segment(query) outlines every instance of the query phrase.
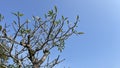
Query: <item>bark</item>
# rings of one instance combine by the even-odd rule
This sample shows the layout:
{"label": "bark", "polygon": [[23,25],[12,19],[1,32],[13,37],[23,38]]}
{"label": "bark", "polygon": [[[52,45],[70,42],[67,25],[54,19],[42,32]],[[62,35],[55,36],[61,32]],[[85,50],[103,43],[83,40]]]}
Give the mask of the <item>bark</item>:
{"label": "bark", "polygon": [[44,61],[45,61],[49,54],[49,53],[50,52],[46,51],[40,60],[36,59],[35,60],[33,63],[33,68],[40,68],[40,67]]}
{"label": "bark", "polygon": [[39,64],[33,64],[33,68],[39,68]]}

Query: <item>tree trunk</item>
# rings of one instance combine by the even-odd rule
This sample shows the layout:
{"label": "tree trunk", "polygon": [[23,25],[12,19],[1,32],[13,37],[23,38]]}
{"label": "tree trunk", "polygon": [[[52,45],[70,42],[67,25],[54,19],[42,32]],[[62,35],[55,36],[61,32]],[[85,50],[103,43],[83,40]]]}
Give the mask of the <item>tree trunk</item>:
{"label": "tree trunk", "polygon": [[39,64],[33,64],[33,68],[39,68]]}

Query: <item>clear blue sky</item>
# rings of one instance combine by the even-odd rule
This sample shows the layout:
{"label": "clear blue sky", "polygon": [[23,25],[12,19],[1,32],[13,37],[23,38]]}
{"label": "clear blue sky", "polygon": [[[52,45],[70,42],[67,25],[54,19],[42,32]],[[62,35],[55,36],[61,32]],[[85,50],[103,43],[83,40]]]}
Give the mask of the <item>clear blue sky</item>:
{"label": "clear blue sky", "polygon": [[74,21],[77,14],[80,16],[80,23],[77,25],[79,26],[78,30],[81,31],[85,32],[85,34],[80,36],[73,36],[66,42],[66,46],[65,50],[61,54],[61,58],[66,58],[66,61],[65,61],[56,67],[57,68],[63,68],[64,66],[74,68],[120,68],[120,1],[118,0],[42,0],[9,0],[3,0],[1,1],[0,2],[0,13],[1,13],[6,17],[6,21],[4,22],[11,23],[14,18],[11,12],[14,12],[19,11],[24,13],[26,17],[26,18],[31,16],[33,15],[37,15],[41,16],[42,15],[52,8],[53,8],[55,4],[58,7],[59,15],[63,15],[67,17],[72,21]]}

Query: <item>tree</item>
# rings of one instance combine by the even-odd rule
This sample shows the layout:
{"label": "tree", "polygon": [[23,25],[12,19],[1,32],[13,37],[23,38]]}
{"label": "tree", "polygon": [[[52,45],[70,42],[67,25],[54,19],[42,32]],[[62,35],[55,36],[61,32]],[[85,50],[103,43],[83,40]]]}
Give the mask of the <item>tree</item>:
{"label": "tree", "polygon": [[[79,16],[76,17],[76,19],[75,23],[70,23],[67,17],[62,16],[59,20],[57,17],[57,10],[56,5],[53,10],[50,10],[46,15],[45,13],[45,18],[42,18],[38,16],[32,16],[33,19],[31,20],[27,19],[27,20],[23,22],[21,21],[21,17],[25,15],[19,12],[15,13],[12,13],[13,15],[17,17],[17,21],[12,21],[14,22],[10,24],[12,25],[5,24],[7,23],[4,24],[5,26],[0,25],[0,41],[1,39],[0,48],[0,59],[3,63],[4,60],[4,64],[0,63],[1,65],[2,66],[12,68],[52,68],[56,65],[63,61],[64,59],[63,60],[59,60],[60,55],[52,61],[50,63],[49,58],[50,53],[53,48],[57,48],[61,53],[65,46],[65,40],[67,40],[71,35],[75,34],[79,35],[84,33],[83,32],[79,32],[74,29],[77,27],[77,23],[79,22]],[[0,14],[0,19],[1,23],[2,21],[4,18],[5,17]],[[12,59],[11,62],[13,59],[13,63],[8,63],[6,62],[11,60],[9,59]],[[45,60],[47,61],[45,64]],[[12,28],[14,29],[11,29]]]}

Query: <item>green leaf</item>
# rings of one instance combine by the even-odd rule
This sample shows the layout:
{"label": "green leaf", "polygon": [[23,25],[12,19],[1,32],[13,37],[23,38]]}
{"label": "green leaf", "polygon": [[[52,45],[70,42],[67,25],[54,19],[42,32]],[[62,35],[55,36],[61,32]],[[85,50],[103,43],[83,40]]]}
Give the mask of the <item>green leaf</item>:
{"label": "green leaf", "polygon": [[77,18],[78,21],[79,17],[78,14],[76,18]]}
{"label": "green leaf", "polygon": [[2,26],[0,24],[0,32],[2,30]]}
{"label": "green leaf", "polygon": [[17,12],[18,17],[19,16],[22,16],[25,15],[19,12]]}
{"label": "green leaf", "polygon": [[14,15],[17,16],[21,16],[25,15],[19,12],[15,13],[11,13]]}
{"label": "green leaf", "polygon": [[2,59],[7,60],[9,58],[4,54],[2,54],[1,57]]}
{"label": "green leaf", "polygon": [[73,33],[75,31],[73,27],[72,30]]}
{"label": "green leaf", "polygon": [[57,12],[57,8],[58,7],[54,6],[55,12]]}
{"label": "green leaf", "polygon": [[60,38],[59,41],[58,49],[61,53],[62,51],[63,50],[65,46],[63,45],[65,44],[64,39]]}
{"label": "green leaf", "polygon": [[79,32],[76,34],[84,34],[84,32]]}
{"label": "green leaf", "polygon": [[0,15],[0,20],[1,22],[4,18],[4,17],[1,13]]}
{"label": "green leaf", "polygon": [[53,38],[55,36],[52,34],[50,34],[50,38]]}
{"label": "green leaf", "polygon": [[21,28],[20,31],[21,34],[25,34],[26,32],[27,31],[23,28]]}
{"label": "green leaf", "polygon": [[11,13],[16,16],[17,16],[17,13]]}
{"label": "green leaf", "polygon": [[25,30],[25,33],[30,33],[30,31],[32,30],[29,29]]}
{"label": "green leaf", "polygon": [[69,20],[67,20],[67,24],[69,24]]}
{"label": "green leaf", "polygon": [[53,14],[53,10],[52,10],[48,12],[48,16],[52,16]]}
{"label": "green leaf", "polygon": [[25,14],[19,14],[19,16],[23,16]]}
{"label": "green leaf", "polygon": [[26,23],[30,23],[32,21],[28,19],[27,18]]}
{"label": "green leaf", "polygon": [[55,20],[54,25],[58,25],[59,23],[60,22],[56,21]]}
{"label": "green leaf", "polygon": [[62,52],[62,48],[58,47],[58,51]]}
{"label": "green leaf", "polygon": [[56,46],[58,47],[58,51],[62,52],[64,48],[64,46],[60,44],[61,45]]}
{"label": "green leaf", "polygon": [[67,20],[68,18],[67,17],[63,20]]}
{"label": "green leaf", "polygon": [[62,16],[63,21],[64,20],[64,16]]}
{"label": "green leaf", "polygon": [[16,21],[13,21],[14,24],[17,24]]}

